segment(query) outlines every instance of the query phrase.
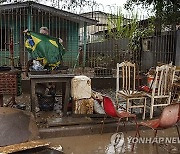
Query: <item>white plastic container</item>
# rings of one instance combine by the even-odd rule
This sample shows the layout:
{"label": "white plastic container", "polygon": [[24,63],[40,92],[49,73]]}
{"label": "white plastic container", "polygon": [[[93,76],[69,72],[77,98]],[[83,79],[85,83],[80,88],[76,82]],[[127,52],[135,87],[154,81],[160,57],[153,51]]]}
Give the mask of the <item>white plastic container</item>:
{"label": "white plastic container", "polygon": [[85,98],[90,98],[91,96],[91,79],[89,77],[81,75],[82,76],[75,76],[71,81],[71,95],[75,101],[76,100],[77,100]]}

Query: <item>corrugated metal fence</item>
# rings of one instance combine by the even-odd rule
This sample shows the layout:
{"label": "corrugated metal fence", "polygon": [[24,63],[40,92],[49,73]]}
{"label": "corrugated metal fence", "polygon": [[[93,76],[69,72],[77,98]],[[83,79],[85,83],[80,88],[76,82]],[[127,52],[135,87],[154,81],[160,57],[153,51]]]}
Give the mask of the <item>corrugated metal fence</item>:
{"label": "corrugated metal fence", "polygon": [[[141,17],[141,19],[135,18],[135,19],[130,16],[120,16],[108,14],[98,11],[91,13],[84,13],[85,16],[98,20],[97,26],[89,26],[88,29],[89,34],[88,36],[86,64],[87,67],[94,68],[95,76],[107,76],[109,75],[114,76],[115,74],[116,64],[126,60],[133,62],[137,64],[139,70],[143,72],[147,72],[150,68],[162,63],[168,63],[173,62],[174,65],[177,59],[176,54],[176,45],[178,44],[177,35],[177,30],[168,30],[164,28],[157,30],[153,19],[149,19]],[[127,31],[128,28],[129,32],[126,36]],[[121,25],[117,23],[120,21]],[[117,28],[119,25],[119,29]]]}
{"label": "corrugated metal fence", "polygon": [[[151,27],[151,33],[148,35],[139,36],[134,34],[151,26],[152,26],[152,21],[145,19],[136,19],[136,25],[131,22],[130,16],[123,16],[120,20],[120,16],[109,14],[99,11],[81,14],[82,16],[93,19],[98,21],[96,25],[87,26],[87,31],[85,36],[84,34],[83,27],[79,27],[79,25],[59,16],[43,10],[40,8],[35,10],[31,10],[30,15],[27,8],[21,8],[4,10],[0,12],[0,16],[1,20],[0,25],[0,66],[6,65],[10,65],[8,44],[10,37],[10,32],[12,29],[14,41],[18,45],[14,45],[15,53],[14,52],[16,66],[20,63],[24,67],[26,66],[28,59],[28,54],[25,49],[24,42],[23,30],[29,27],[34,31],[38,32],[41,26],[47,26],[50,30],[50,35],[57,37],[62,37],[65,46],[68,50],[68,55],[64,63],[74,70],[77,68],[83,67],[90,68],[93,76],[113,76],[116,68],[116,63],[126,60],[134,62],[138,65],[140,70],[145,71],[151,67],[156,66],[158,62],[163,63],[175,62],[176,58],[175,56],[176,52],[176,30],[172,31],[161,29],[161,32],[155,33],[155,27]],[[134,25],[136,29],[133,34],[129,34]],[[125,37],[128,32],[129,38]],[[30,17],[31,23],[28,22]],[[116,21],[116,25],[112,23]],[[119,26],[118,22],[122,22]],[[129,28],[129,32],[125,31]],[[72,43],[68,43],[70,39]],[[124,30],[119,29],[124,27]],[[86,45],[84,45],[86,40]]]}

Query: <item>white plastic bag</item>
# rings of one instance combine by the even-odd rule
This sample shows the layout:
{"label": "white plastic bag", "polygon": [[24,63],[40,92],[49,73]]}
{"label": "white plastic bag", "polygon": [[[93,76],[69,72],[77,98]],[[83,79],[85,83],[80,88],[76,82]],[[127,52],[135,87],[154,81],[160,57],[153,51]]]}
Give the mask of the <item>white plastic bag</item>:
{"label": "white plastic bag", "polygon": [[42,71],[44,68],[39,61],[33,60],[33,62],[32,69],[38,71]]}

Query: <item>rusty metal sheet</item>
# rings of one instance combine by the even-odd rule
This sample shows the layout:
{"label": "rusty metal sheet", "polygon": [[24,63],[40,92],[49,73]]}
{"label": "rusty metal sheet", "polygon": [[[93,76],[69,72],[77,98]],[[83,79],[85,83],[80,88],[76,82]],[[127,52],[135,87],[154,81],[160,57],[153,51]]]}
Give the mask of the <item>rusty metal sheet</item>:
{"label": "rusty metal sheet", "polygon": [[11,153],[21,151],[35,148],[40,147],[49,146],[50,144],[49,142],[41,141],[31,141],[29,142],[22,143],[18,144],[10,145],[4,147],[0,147],[0,153],[4,154],[5,153]]}
{"label": "rusty metal sheet", "polygon": [[32,114],[28,112],[23,111],[18,109],[4,107],[0,107],[0,122],[1,120],[0,127],[0,146],[5,146],[13,144],[16,144],[33,140],[39,139],[38,135],[39,135],[38,129],[34,118]]}

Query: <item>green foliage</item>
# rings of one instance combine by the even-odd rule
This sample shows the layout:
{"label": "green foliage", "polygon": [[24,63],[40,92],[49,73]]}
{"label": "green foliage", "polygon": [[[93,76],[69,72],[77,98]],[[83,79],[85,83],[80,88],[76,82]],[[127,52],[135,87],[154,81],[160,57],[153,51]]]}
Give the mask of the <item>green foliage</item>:
{"label": "green foliage", "polygon": [[180,22],[180,1],[178,0],[127,0],[126,5],[125,3],[125,7],[127,10],[131,10],[137,5],[141,5],[146,8],[154,6],[153,7],[153,12],[154,12],[156,17],[158,20],[158,22],[165,24],[163,25],[168,25],[179,24]]}
{"label": "green foliage", "polygon": [[132,51],[136,51],[139,50],[140,46],[140,41],[142,37],[145,37],[153,34],[154,32],[154,18],[152,17],[148,19],[147,18],[148,25],[147,27],[143,27],[143,26],[141,23],[141,21],[138,21],[138,16],[136,13],[135,15],[133,14],[131,15],[131,19],[126,19],[119,9],[119,11],[116,16],[109,16],[108,19],[108,24],[107,28],[108,30],[108,34],[109,38],[117,39],[128,38],[129,40],[129,47]]}
{"label": "green foliage", "polygon": [[122,35],[126,34],[124,32],[125,30],[123,26],[124,20],[124,18],[120,10],[119,11],[117,14],[118,15],[109,15],[108,20],[108,27],[107,25],[108,30],[108,34],[110,37],[111,38],[119,39],[120,38],[125,37]]}
{"label": "green foliage", "polygon": [[[129,45],[131,50],[134,51],[138,51],[140,47],[140,44],[141,38],[149,36],[153,34],[154,33],[154,29],[155,29],[153,22],[154,24],[154,18],[152,17],[153,18],[149,18],[148,21],[149,24],[148,27],[144,27],[138,24],[137,23],[139,22],[136,22],[136,26],[134,26],[134,27],[131,31],[132,36],[130,36],[130,40]],[[135,24],[134,22],[133,25]]]}

